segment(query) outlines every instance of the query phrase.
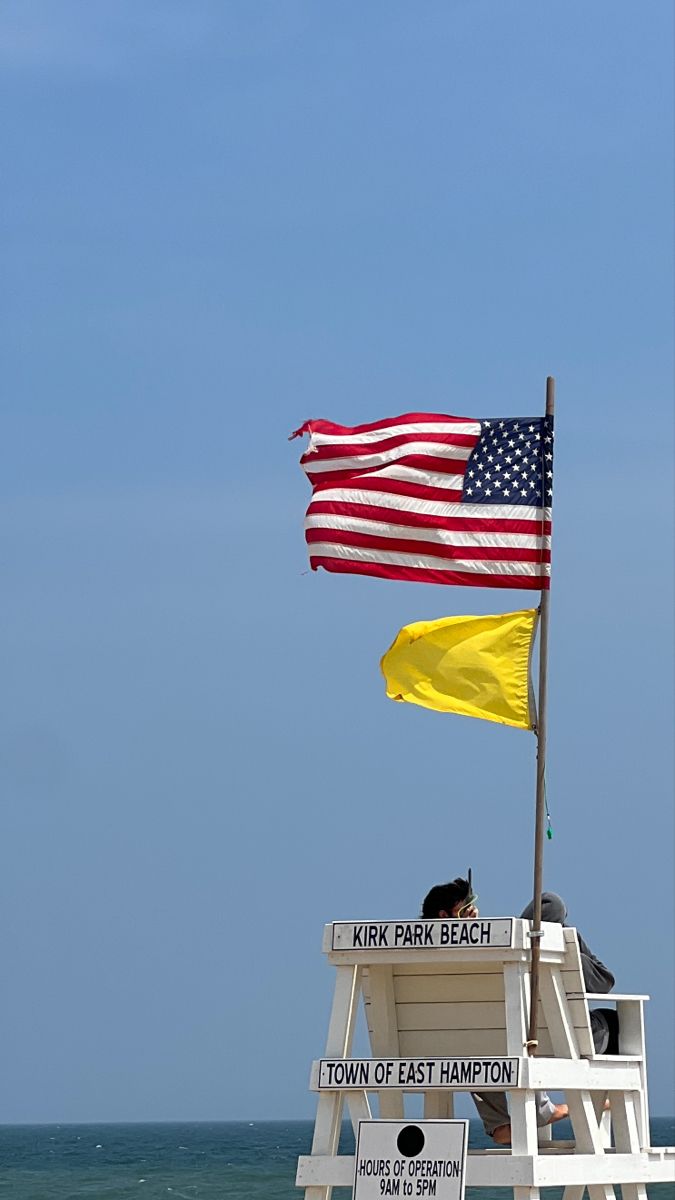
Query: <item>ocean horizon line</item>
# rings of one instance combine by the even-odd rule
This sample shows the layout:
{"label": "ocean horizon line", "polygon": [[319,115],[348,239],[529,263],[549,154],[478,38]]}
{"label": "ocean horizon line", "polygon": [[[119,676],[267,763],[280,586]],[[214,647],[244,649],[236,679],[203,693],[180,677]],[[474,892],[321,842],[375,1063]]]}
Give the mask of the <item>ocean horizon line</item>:
{"label": "ocean horizon line", "polygon": [[[0,1128],[48,1128],[89,1127],[93,1128],[102,1126],[119,1127],[154,1125],[170,1126],[175,1125],[238,1125],[277,1124],[281,1125],[314,1123],[314,1116],[307,1117],[241,1118],[177,1118],[161,1119],[69,1120],[44,1120],[0,1121]],[[650,1113],[650,1121],[675,1120],[675,1112],[663,1114]],[[473,1124],[481,1124],[479,1118],[472,1116],[466,1118]],[[341,1123],[345,1126],[351,1126],[351,1120],[347,1115]],[[410,1122],[421,1121],[421,1117],[410,1116]]]}

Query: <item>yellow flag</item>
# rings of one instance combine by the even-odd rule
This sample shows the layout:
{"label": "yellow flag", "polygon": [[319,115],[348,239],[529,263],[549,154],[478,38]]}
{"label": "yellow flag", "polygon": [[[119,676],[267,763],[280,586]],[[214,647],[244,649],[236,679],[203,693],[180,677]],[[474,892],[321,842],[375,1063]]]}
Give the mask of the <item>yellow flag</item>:
{"label": "yellow flag", "polygon": [[530,730],[534,723],[534,706],[532,701],[529,668],[538,614],[536,609],[489,616],[457,616],[426,622],[416,622],[402,628],[381,662],[388,696],[392,699],[416,704],[442,712],[450,712],[476,717]]}

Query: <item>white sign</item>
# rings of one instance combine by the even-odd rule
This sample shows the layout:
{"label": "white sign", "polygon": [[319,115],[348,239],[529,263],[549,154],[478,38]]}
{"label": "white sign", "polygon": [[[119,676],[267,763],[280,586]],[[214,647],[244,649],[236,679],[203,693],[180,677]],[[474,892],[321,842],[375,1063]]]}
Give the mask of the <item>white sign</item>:
{"label": "white sign", "polygon": [[497,1088],[501,1090],[519,1087],[519,1058],[498,1058],[380,1059],[325,1059],[319,1061],[318,1090],[378,1089],[425,1089],[434,1088],[478,1090]]}
{"label": "white sign", "polygon": [[409,949],[511,947],[513,923],[511,919],[485,919],[459,920],[427,920],[396,922],[334,922],[332,928],[332,950],[376,950]]}
{"label": "white sign", "polygon": [[400,1121],[375,1120],[360,1122],[356,1149],[353,1200],[373,1200],[388,1196],[407,1197],[433,1197],[437,1200],[463,1200],[468,1136],[468,1121],[446,1120],[412,1122]]}

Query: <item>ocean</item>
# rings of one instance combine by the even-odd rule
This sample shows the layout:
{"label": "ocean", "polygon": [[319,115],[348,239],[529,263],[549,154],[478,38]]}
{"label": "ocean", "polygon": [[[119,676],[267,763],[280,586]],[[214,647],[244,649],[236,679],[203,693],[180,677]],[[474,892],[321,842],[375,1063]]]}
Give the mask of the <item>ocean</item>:
{"label": "ocean", "polygon": [[[0,1197],[4,1200],[220,1200],[290,1200],[302,1197],[302,1191],[294,1186],[297,1155],[309,1152],[313,1125],[310,1121],[277,1122],[256,1122],[84,1125],[0,1126]],[[653,1145],[675,1145],[675,1118],[656,1119],[652,1123]],[[508,1189],[467,1189],[467,1200],[507,1200],[511,1193]],[[663,1184],[649,1189],[650,1200],[673,1200],[673,1185]],[[470,1146],[485,1144],[481,1124],[471,1121]],[[568,1137],[572,1134],[566,1121],[556,1125],[556,1137]],[[354,1146],[350,1127],[343,1127],[344,1150]],[[544,1196],[555,1200],[563,1194],[560,1189],[544,1189]],[[351,1191],[335,1188],[334,1200],[346,1200]]]}

